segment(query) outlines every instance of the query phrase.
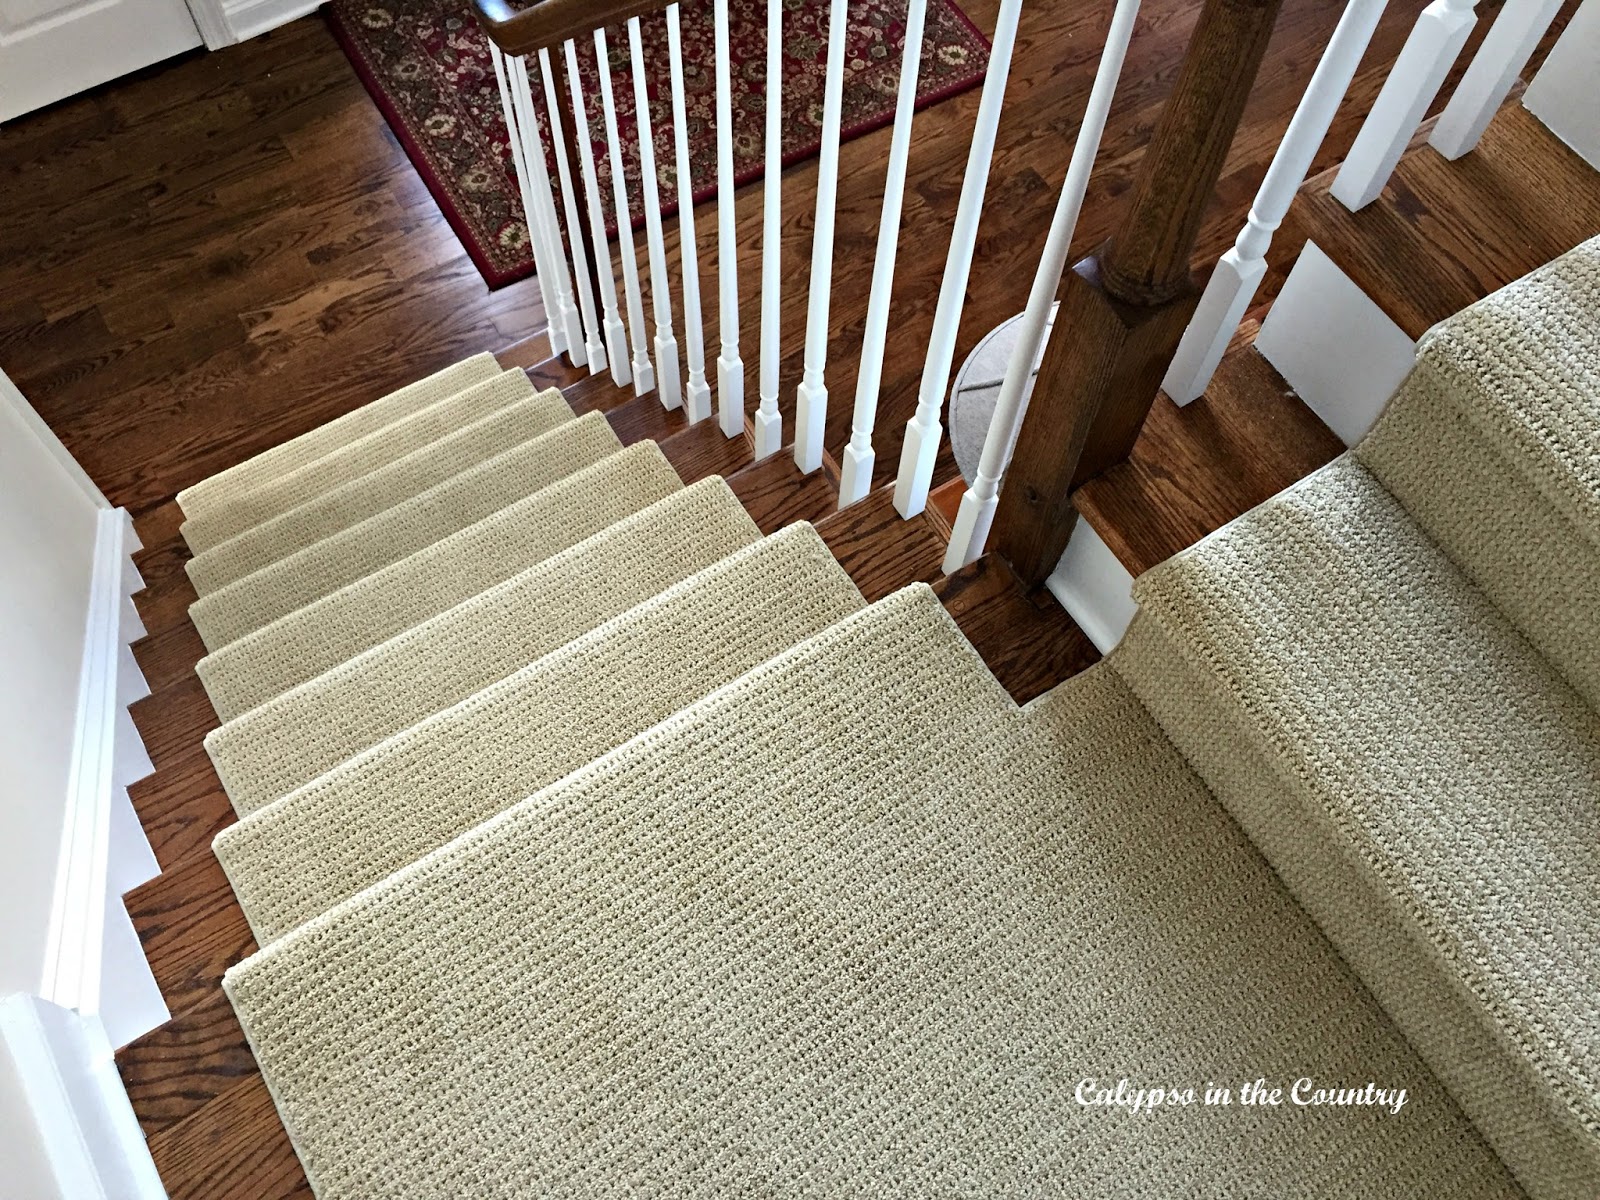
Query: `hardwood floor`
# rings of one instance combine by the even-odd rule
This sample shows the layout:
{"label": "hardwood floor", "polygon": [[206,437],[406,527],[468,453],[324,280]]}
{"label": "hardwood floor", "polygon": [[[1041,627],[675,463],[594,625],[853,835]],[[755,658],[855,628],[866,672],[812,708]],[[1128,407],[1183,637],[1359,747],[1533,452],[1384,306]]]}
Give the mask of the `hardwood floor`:
{"label": "hardwood floor", "polygon": [[[0,362],[111,498],[136,513],[148,588],[137,600],[150,635],[134,648],[153,690],[133,711],[157,769],[132,795],[164,873],[126,898],[175,1020],[118,1053],[125,1081],[171,1195],[257,1198],[308,1195],[305,1180],[217,980],[254,944],[208,845],[233,815],[200,741],[217,722],[192,671],[203,650],[192,626],[175,494],[182,487],[470,352],[510,346],[543,324],[534,283],[488,292],[319,19],[307,19],[228,51],[182,59],[0,128]],[[1097,56],[1110,3],[1030,6],[1024,19],[957,356],[1021,304]],[[902,524],[882,491],[835,515],[836,479],[829,471],[801,480],[785,457],[750,467],[747,442],[682,428],[682,416],[567,372],[527,347],[514,361],[569,389],[576,407],[605,409],[624,440],[655,436],[684,477],[724,473],[764,527],[810,518],[869,597],[937,574],[944,539],[938,509]],[[1160,410],[1133,465],[1101,488],[1101,517],[1123,532],[1118,554],[1147,561],[1250,499],[1250,487],[1210,486],[1182,472],[1248,450],[1265,428],[1246,404],[1208,403],[1177,413]],[[877,443],[881,483],[892,473],[917,382],[977,94],[940,105],[919,117]],[[935,584],[940,597],[1012,693],[1025,700],[1095,659],[1093,648],[1059,608],[1024,597],[1003,563],[987,558]],[[1289,0],[1201,243],[1204,258],[1229,243],[1338,11],[1321,0]],[[1104,238],[1181,55],[1195,7],[1179,0],[1149,0],[1078,233],[1080,251]],[[842,165],[835,293],[828,450],[836,456],[846,439],[887,132],[846,144]],[[797,383],[815,167],[786,176],[783,406]],[[1421,3],[1391,9],[1318,164],[1341,156]],[[754,295],[760,186],[739,194],[741,282]],[[753,379],[756,306],[748,305],[742,338]],[[1243,388],[1276,386],[1238,354]],[[714,271],[715,221],[706,209],[702,261]],[[991,27],[998,0],[971,0],[973,18]],[[1297,402],[1278,394],[1284,421],[1298,422]],[[947,450],[936,482],[955,477]]]}

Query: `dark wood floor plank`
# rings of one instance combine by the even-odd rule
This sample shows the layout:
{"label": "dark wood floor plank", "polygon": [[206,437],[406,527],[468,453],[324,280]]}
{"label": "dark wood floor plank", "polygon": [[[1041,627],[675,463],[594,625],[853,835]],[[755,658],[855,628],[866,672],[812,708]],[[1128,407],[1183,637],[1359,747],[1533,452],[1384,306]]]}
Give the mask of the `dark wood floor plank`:
{"label": "dark wood floor plank", "polygon": [[240,1081],[260,1073],[227,996],[218,988],[180,1016],[117,1051],[115,1060],[146,1137],[190,1116]]}
{"label": "dark wood floor plank", "polygon": [[787,525],[799,521],[819,522],[833,511],[837,501],[837,486],[824,470],[802,475],[794,462],[792,447],[786,447],[762,461],[744,468],[728,478],[727,482],[763,533],[773,533]]}
{"label": "dark wood floor plank", "polygon": [[948,542],[927,512],[907,520],[893,508],[893,487],[878,488],[856,504],[833,513],[816,523],[817,530],[869,603],[916,582],[932,582],[941,576],[941,564]]}
{"label": "dark wood floor plank", "polygon": [[715,418],[704,420],[671,436],[661,443],[662,450],[681,479],[687,484],[715,475],[728,478],[753,463],[753,445],[748,430],[735,438],[727,438]]}
{"label": "dark wood floor plank", "polygon": [[225,970],[258,948],[219,863],[207,848],[170,867],[160,876],[126,894],[126,905],[160,989],[174,1017],[203,1003],[219,986]]}
{"label": "dark wood floor plank", "polygon": [[311,1200],[312,1192],[260,1075],[246,1076],[182,1121],[166,1126],[149,1138],[149,1148],[172,1200]]}

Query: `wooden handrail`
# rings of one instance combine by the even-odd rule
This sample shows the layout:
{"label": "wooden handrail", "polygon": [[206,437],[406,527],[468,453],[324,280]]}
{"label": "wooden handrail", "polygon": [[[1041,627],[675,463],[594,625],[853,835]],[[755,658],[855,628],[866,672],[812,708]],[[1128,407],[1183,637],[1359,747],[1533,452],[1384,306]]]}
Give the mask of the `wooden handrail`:
{"label": "wooden handrail", "polygon": [[996,511],[993,544],[1024,581],[1037,586],[1049,576],[1063,552],[1077,517],[1069,496],[1074,488],[1128,457],[1200,296],[1189,265],[1202,214],[1213,192],[1262,59],[1282,0],[1206,0],[1169,100],[1140,167],[1131,202],[1108,243],[1066,275],[1054,327]]}
{"label": "wooden handrail", "polygon": [[535,0],[518,9],[506,0],[471,0],[475,14],[492,41],[506,54],[519,56],[554,47],[570,39],[591,34],[595,29],[617,25],[629,19],[665,9],[673,0]]}

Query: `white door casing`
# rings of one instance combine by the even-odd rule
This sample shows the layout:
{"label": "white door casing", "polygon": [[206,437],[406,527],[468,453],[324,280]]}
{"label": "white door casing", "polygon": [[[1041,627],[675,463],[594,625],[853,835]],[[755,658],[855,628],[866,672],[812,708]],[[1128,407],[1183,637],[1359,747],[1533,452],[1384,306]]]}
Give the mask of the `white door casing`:
{"label": "white door casing", "polygon": [[184,0],[0,0],[0,122],[10,119],[202,44],[201,34]]}

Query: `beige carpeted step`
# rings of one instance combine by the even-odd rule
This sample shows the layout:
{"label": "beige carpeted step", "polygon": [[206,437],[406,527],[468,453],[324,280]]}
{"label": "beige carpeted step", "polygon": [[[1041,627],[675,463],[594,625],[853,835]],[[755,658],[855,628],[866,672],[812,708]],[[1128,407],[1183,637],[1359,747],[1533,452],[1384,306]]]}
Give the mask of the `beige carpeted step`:
{"label": "beige carpeted step", "polygon": [[461,701],[607,621],[760,539],[759,530],[722,478],[712,477],[672,494],[578,544],[531,567],[221,725],[204,742],[234,808],[242,816],[284,796],[368,748]]}
{"label": "beige carpeted step", "polygon": [[246,530],[450,434],[457,429],[535,393],[524,371],[507,371],[448,396],[283,474],[246,490],[240,490],[185,521],[179,530],[192,551],[199,554]]}
{"label": "beige carpeted step", "polygon": [[1142,577],[1134,588],[1143,616],[1113,661],[1451,1090],[1532,1195],[1542,1198],[1600,1196],[1600,751],[1600,719],[1445,556],[1373,477],[1347,456]]}
{"label": "beige carpeted step", "polygon": [[264,945],[647,729],[771,658],[864,607],[860,594],[811,525],[787,529],[695,575],[456,705],[396,735],[223,831],[212,843],[259,943]]}
{"label": "beige carpeted step", "polygon": [[1593,705],[1600,708],[1600,638],[1594,634],[1600,608],[1600,238],[1595,239],[1439,324],[1423,338],[1416,365],[1384,415],[1354,452],[1407,507],[1411,514]]}
{"label": "beige carpeted step", "polygon": [[[1277,1197],[1508,1197],[1517,1194],[1501,1168],[1330,948],[1118,682],[1102,668],[1023,718],[925,587],[917,586],[841,623],[245,960],[224,981],[296,1148],[321,1200],[418,1196],[545,1197],[798,1195],[1015,1196],[1187,1194]],[[1237,1086],[1261,1076],[1278,1086],[1406,1088],[1402,1109],[1197,1104],[1147,1113],[1077,1103],[1097,1088]]]}
{"label": "beige carpeted step", "polygon": [[201,597],[189,608],[191,618],[209,651],[222,647],[480,521],[622,450],[621,443],[604,415],[596,412],[563,424],[534,439],[514,446],[404,501]]}
{"label": "beige carpeted step", "polygon": [[548,558],[684,487],[659,448],[652,441],[631,446],[422,550],[282,618],[201,659],[196,669],[221,720],[227,721]]}
{"label": "beige carpeted step", "polygon": [[503,372],[493,354],[482,353],[450,366],[268,450],[179,492],[176,499],[186,516],[193,519],[225,506],[237,497],[320,458],[379,429]]}
{"label": "beige carpeted step", "polygon": [[197,594],[201,597],[416,496],[512,448],[521,445],[575,419],[559,390],[549,389],[516,402],[372,472],[357,477],[273,519],[265,521],[190,559],[185,567]]}

